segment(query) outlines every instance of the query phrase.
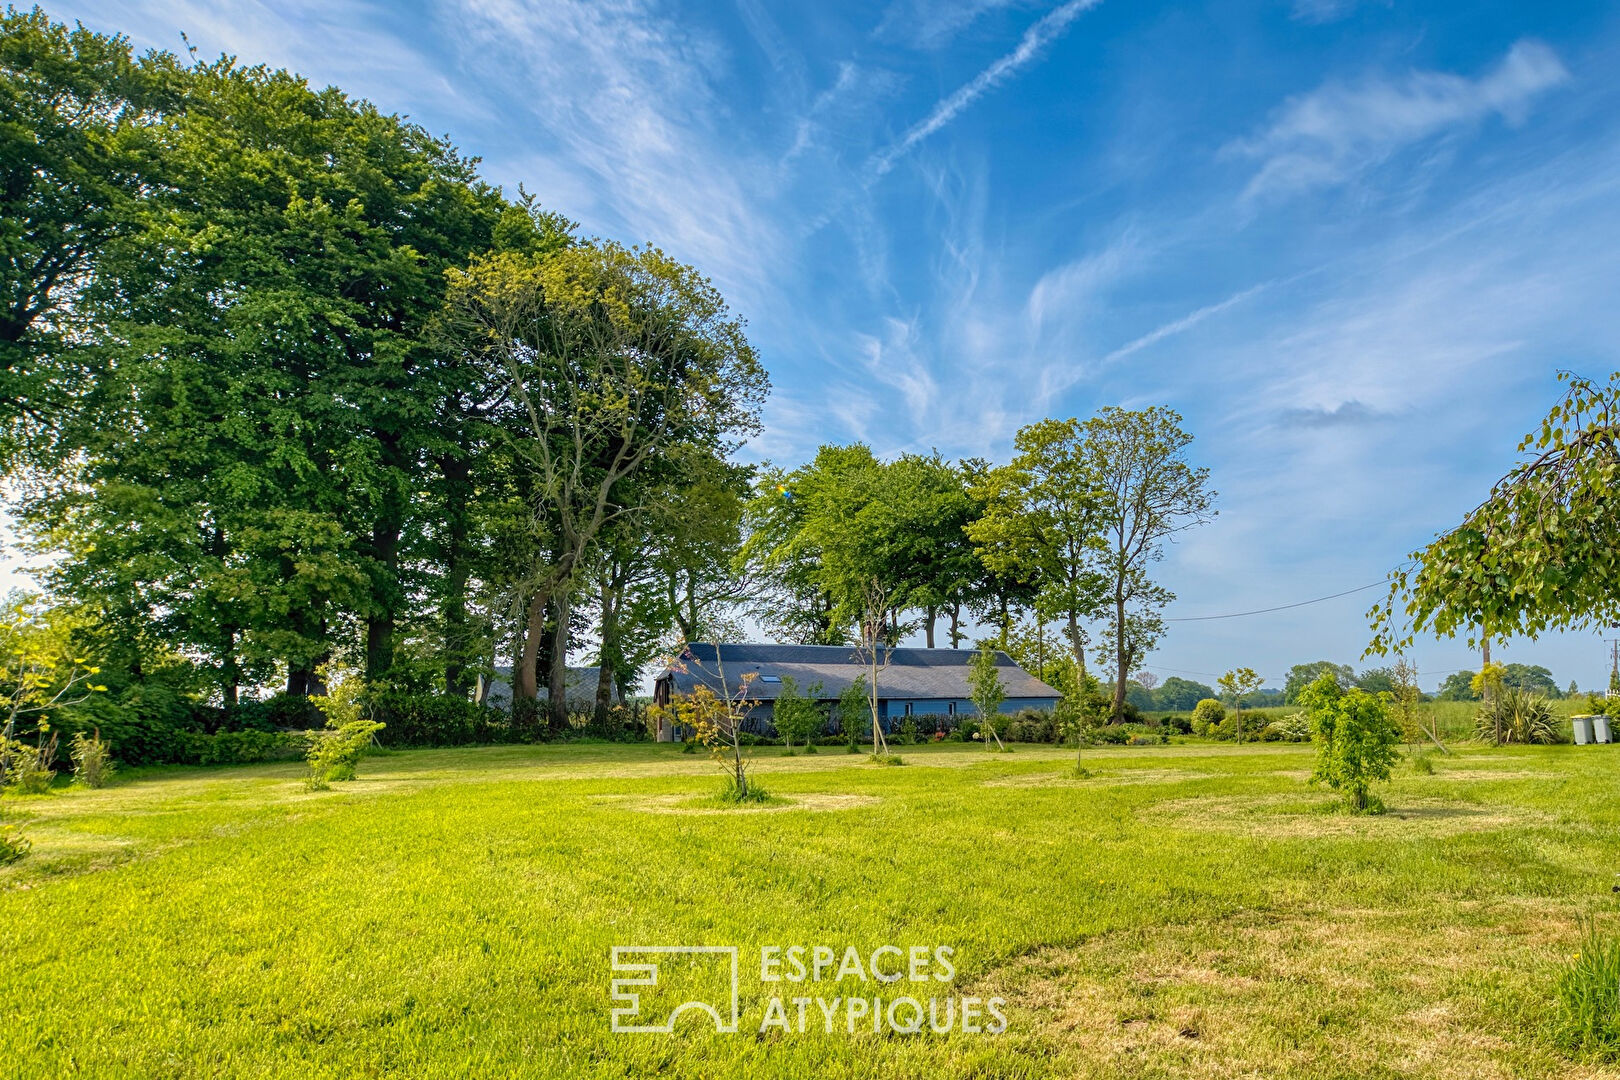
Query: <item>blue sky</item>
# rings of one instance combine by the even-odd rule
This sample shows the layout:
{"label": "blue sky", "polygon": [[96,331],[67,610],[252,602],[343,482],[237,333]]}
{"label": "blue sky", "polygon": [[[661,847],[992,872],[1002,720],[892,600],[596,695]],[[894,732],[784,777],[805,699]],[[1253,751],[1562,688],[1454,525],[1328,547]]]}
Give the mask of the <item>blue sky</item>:
{"label": "blue sky", "polygon": [[[520,0],[209,2],[198,0],[82,0],[49,10],[174,50],[183,30],[200,50],[289,67],[411,116],[483,159],[486,175],[513,190],[519,182],[593,234],[658,245],[704,269],[746,317],[776,386],[755,456],[791,464],[825,441],[868,440],[881,454],[911,449],[1005,458],[1017,426],[1046,415],[1086,415],[1107,404],[1166,404],[1181,411],[1220,493],[1220,519],[1174,546],[1161,566],[1177,618],[1280,605],[1370,583],[1481,499],[1557,393],[1557,368],[1602,376],[1619,367],[1620,11],[1605,3],[1418,3],[1345,0],[1164,4],[1103,0],[897,0],[883,4]],[[1176,623],[1149,665],[1164,675],[1252,665],[1276,682],[1291,663],[1324,657],[1358,664],[1371,592],[1295,611],[1232,621]],[[1592,632],[1510,643],[1499,658],[1547,664],[1562,682],[1603,683],[1605,647]],[[1422,642],[1414,655],[1428,683],[1473,661],[1461,642]]]}

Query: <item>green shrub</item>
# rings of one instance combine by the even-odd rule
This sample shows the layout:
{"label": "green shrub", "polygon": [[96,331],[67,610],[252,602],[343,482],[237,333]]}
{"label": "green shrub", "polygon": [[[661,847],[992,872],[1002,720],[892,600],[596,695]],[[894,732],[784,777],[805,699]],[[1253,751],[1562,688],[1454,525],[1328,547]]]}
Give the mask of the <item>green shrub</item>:
{"label": "green shrub", "polygon": [[332,729],[310,731],[303,733],[308,748],[306,754],[314,787],[321,782],[339,782],[356,780],[356,767],[368,748],[375,733],[383,729],[385,725],[376,721],[357,718]]}
{"label": "green shrub", "polygon": [[31,842],[20,830],[13,826],[0,824],[0,866],[18,861],[27,855],[31,849]]}
{"label": "green shrub", "polygon": [[1434,774],[1433,754],[1428,751],[1420,751],[1409,755],[1409,761],[1415,774],[1430,775]]}
{"label": "green shrub", "polygon": [[1569,1050],[1587,1053],[1604,1062],[1620,1061],[1620,938],[1600,935],[1594,926],[1588,926],[1583,942],[1560,976],[1556,988],[1556,1032],[1559,1043]]}
{"label": "green shrub", "polygon": [[873,754],[869,756],[869,763],[888,766],[899,766],[904,764],[903,758],[897,754]]}
{"label": "green shrub", "polygon": [[223,731],[211,735],[200,732],[186,733],[181,740],[182,748],[176,759],[182,763],[204,765],[244,764],[295,758],[303,745],[300,734],[251,730]]}
{"label": "green shrub", "polygon": [[1119,724],[1099,726],[1092,731],[1092,737],[1095,742],[1110,745],[1144,745],[1169,743],[1169,734],[1162,729],[1154,729],[1142,724]]}
{"label": "green shrub", "polygon": [[1226,711],[1224,705],[1216,699],[1207,698],[1198,702],[1193,711],[1189,726],[1192,734],[1202,736],[1211,735],[1211,729],[1218,728],[1225,719]]}
{"label": "green shrub", "polygon": [[1306,713],[1294,712],[1266,724],[1261,730],[1261,738],[1266,741],[1305,742],[1310,740],[1312,735],[1310,719]]}
{"label": "green shrub", "polygon": [[1173,714],[1167,714],[1160,719],[1160,723],[1173,734],[1193,734],[1192,717]]}
{"label": "green shrub", "polygon": [[1546,697],[1513,687],[1504,686],[1497,691],[1491,700],[1484,703],[1476,715],[1475,724],[1476,736],[1481,739],[1506,744],[1550,744],[1560,741],[1560,726]]}
{"label": "green shrub", "polygon": [[1357,812],[1381,809],[1381,803],[1369,793],[1371,782],[1389,779],[1401,732],[1388,715],[1384,698],[1353,688],[1345,691],[1332,672],[1325,672],[1299,695],[1311,716],[1318,750],[1312,782],[1324,782],[1333,789],[1345,791],[1351,809]]}
{"label": "green shrub", "polygon": [[94,788],[104,787],[110,780],[114,770],[109,746],[100,739],[100,733],[98,729],[93,735],[88,736],[83,732],[75,733],[70,744],[70,757],[74,766],[74,781],[76,785]]}
{"label": "green shrub", "polygon": [[1015,715],[1006,726],[1006,737],[1008,741],[1030,743],[1055,743],[1058,738],[1057,725],[1051,713],[1032,709],[1026,709]]}
{"label": "green shrub", "polygon": [[739,804],[755,804],[772,802],[774,798],[757,782],[749,782],[744,790],[738,786],[735,777],[728,776],[722,786],[717,797],[722,803]]}
{"label": "green shrub", "polygon": [[50,741],[33,746],[14,740],[10,743],[9,752],[11,763],[6,788],[19,795],[41,795],[49,791],[57,773],[50,767],[54,762],[56,742],[54,736]]}
{"label": "green shrub", "polygon": [[365,696],[366,713],[386,725],[388,746],[400,747],[460,746],[496,741],[501,728],[505,726],[505,715],[457,696],[438,694],[417,694],[391,688],[371,689]]}

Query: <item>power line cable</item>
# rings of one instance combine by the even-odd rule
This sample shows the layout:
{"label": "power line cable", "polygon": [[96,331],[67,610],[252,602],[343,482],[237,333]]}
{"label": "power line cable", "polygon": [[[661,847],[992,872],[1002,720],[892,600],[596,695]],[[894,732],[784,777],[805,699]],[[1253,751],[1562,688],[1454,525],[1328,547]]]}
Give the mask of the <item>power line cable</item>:
{"label": "power line cable", "polygon": [[1298,608],[1315,604],[1365,591],[1388,583],[1389,578],[1352,589],[1304,601],[1267,608],[1235,613],[1189,617],[1167,618],[1164,622],[1208,621],[1251,616]]}

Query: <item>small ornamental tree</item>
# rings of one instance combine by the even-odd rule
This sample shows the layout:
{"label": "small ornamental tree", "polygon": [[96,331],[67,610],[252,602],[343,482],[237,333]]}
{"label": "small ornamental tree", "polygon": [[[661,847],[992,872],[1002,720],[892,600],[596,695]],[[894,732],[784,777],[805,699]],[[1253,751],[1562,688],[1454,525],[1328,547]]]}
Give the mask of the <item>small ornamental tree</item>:
{"label": "small ornamental tree", "polygon": [[801,694],[793,677],[784,675],[780,692],[773,705],[773,723],[790,753],[795,742],[810,747],[813,739],[824,730],[827,718],[823,706],[817,703],[823,688],[820,682],[812,683]]}
{"label": "small ornamental tree", "polygon": [[[758,672],[745,671],[733,685],[727,681],[719,644],[714,644],[715,669],[710,673],[698,662],[689,648],[683,649],[680,658],[670,662],[671,669],[681,671],[697,670],[704,676],[689,694],[677,696],[668,705],[658,707],[662,721],[692,729],[697,741],[709,748],[711,757],[729,777],[722,798],[736,802],[765,800],[765,792],[749,780],[750,757],[744,752],[745,723],[756,702],[750,691]],[[723,690],[717,694],[709,682],[717,683]]]}
{"label": "small ornamental tree", "polygon": [[[355,781],[357,765],[375,740],[376,733],[387,725],[366,717],[364,700],[368,684],[356,673],[350,673],[323,695],[311,695],[310,700],[326,719],[326,729],[303,732],[307,744],[306,760],[310,768],[308,787],[322,790],[329,782]],[[323,681],[330,677],[331,670],[324,667],[317,671]]]}
{"label": "small ornamental tree", "polygon": [[979,716],[987,748],[992,737],[1001,750],[1006,751],[998,732],[1001,704],[1005,697],[1005,688],[999,674],[996,651],[986,642],[976,653],[970,661],[968,679],[972,699]]}
{"label": "small ornamental tree", "polygon": [[858,752],[858,745],[865,733],[865,726],[870,720],[867,682],[864,675],[858,675],[839,695],[836,707],[838,730],[845,740],[850,753]]}
{"label": "small ornamental tree", "polygon": [[1080,672],[1077,664],[1059,665],[1056,674],[1056,685],[1063,693],[1052,715],[1061,740],[1071,737],[1075,740],[1076,754],[1075,776],[1082,777],[1089,775],[1083,765],[1083,749],[1090,740],[1094,730],[1107,716],[1110,701],[1099,691],[1095,678]]}
{"label": "small ornamental tree", "polygon": [[1331,673],[1324,673],[1300,695],[1309,713],[1318,750],[1312,780],[1344,792],[1354,812],[1379,811],[1383,805],[1369,792],[1373,781],[1389,779],[1401,734],[1389,716],[1384,695],[1372,695],[1358,689],[1344,689]]}
{"label": "small ornamental tree", "polygon": [[1234,713],[1236,740],[1240,744],[1243,740],[1243,730],[1241,716],[1243,698],[1261,688],[1264,680],[1253,669],[1245,667],[1231,671],[1220,677],[1218,681],[1222,692],[1231,700]]}

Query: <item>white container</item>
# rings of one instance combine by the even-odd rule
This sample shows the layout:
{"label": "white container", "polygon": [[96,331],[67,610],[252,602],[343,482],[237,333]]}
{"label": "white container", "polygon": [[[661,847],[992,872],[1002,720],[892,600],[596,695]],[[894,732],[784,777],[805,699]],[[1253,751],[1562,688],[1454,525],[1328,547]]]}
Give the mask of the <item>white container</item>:
{"label": "white container", "polygon": [[1571,718],[1575,745],[1585,745],[1593,742],[1594,732],[1593,717],[1587,716],[1576,716]]}
{"label": "white container", "polygon": [[1594,730],[1594,742],[1606,744],[1612,742],[1609,718],[1605,715],[1599,715],[1592,718]]}

